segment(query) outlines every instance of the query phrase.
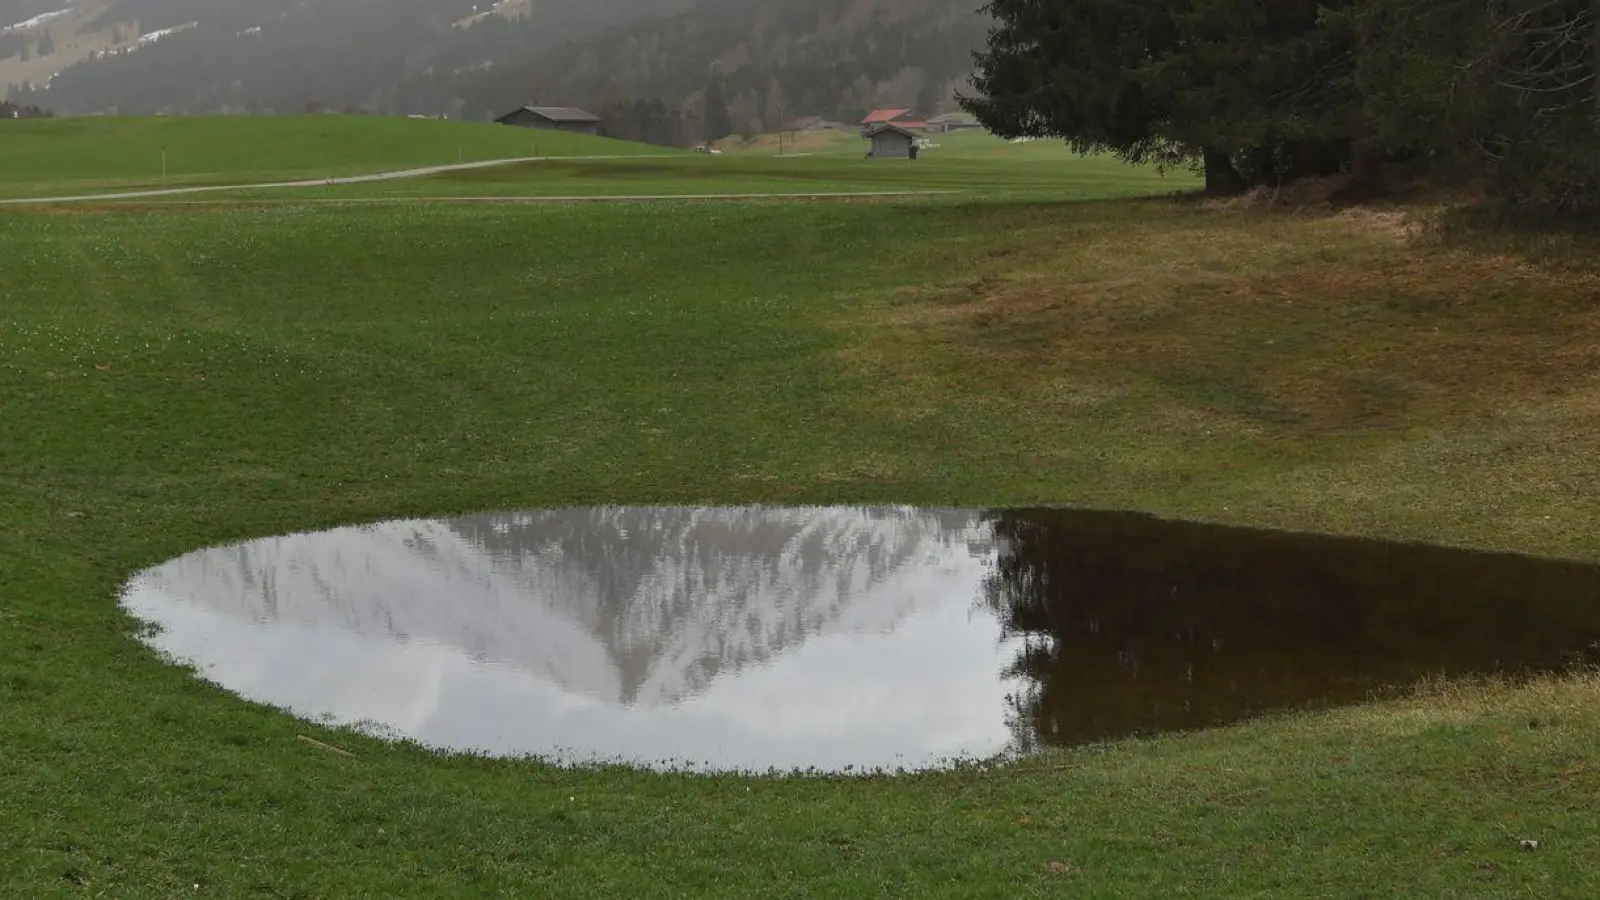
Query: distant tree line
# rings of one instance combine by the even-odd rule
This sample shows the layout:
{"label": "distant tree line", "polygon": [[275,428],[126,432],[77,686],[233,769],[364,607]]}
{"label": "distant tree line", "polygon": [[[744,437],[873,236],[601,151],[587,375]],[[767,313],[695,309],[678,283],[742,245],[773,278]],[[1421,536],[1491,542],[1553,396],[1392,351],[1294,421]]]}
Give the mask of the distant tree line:
{"label": "distant tree line", "polygon": [[0,101],[0,120],[49,118],[53,115],[49,111],[37,106],[15,104],[5,101]]}
{"label": "distant tree line", "polygon": [[651,100],[617,101],[596,108],[595,112],[604,120],[603,130],[606,136],[624,140],[668,146],[683,146],[691,142],[693,127],[682,111],[668,106],[663,100],[656,98]]}
{"label": "distant tree line", "polygon": [[33,36],[23,32],[0,33],[0,61],[14,57],[22,57],[25,61],[32,58],[37,41]]}
{"label": "distant tree line", "polygon": [[961,103],[1002,136],[1060,137],[1085,152],[1108,151],[1130,160],[1193,164],[1205,173],[1208,191],[1223,193],[1310,176],[1344,174],[1352,192],[1373,189],[1386,163],[1405,162],[1439,177],[1481,180],[1494,207],[1517,215],[1600,218],[1600,0],[991,0],[987,10],[996,22],[986,49],[976,55],[975,91]]}

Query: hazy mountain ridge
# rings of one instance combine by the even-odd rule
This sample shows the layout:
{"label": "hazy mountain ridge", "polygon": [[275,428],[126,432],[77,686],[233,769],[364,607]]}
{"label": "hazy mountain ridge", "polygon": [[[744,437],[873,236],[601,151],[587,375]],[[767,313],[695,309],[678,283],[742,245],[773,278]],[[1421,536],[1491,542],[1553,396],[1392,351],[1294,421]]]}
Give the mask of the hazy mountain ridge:
{"label": "hazy mountain ridge", "polygon": [[967,81],[972,51],[983,43],[988,20],[974,12],[972,0],[821,0],[755,3],[744,0],[704,0],[691,12],[608,34],[604,38],[562,46],[539,59],[462,74],[450,84],[451,93],[475,98],[486,111],[514,105],[529,89],[539,102],[564,102],[574,95],[599,108],[613,108],[633,98],[661,98],[668,109],[684,109],[692,120],[703,116],[706,88],[719,80],[734,132],[773,131],[788,119],[811,114],[853,122],[871,108],[894,105],[915,106],[927,112],[950,107],[952,94]]}
{"label": "hazy mountain ridge", "polygon": [[[12,85],[11,97],[67,113],[164,113],[341,111],[349,109],[483,119],[523,103],[571,104],[615,110],[635,101],[654,100],[658,114],[699,116],[709,82],[720,78],[735,131],[749,131],[804,114],[846,118],[878,104],[934,105],[946,100],[970,69],[970,52],[981,44],[987,25],[970,0],[513,0],[495,4],[450,0],[268,0],[246,4],[196,0],[9,0],[0,3],[0,23],[20,22],[42,13],[66,13],[28,35],[0,35],[0,82]],[[41,60],[39,42],[48,34],[52,59]]]}

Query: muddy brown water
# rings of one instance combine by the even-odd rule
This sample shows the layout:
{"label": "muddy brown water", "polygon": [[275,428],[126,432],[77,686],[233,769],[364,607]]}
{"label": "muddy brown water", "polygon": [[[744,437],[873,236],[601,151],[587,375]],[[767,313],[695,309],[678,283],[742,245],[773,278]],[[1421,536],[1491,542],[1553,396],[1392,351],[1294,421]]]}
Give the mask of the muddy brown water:
{"label": "muddy brown water", "polygon": [[155,626],[141,639],[237,694],[319,720],[445,749],[573,763],[618,762],[663,769],[860,771],[927,768],[1144,734],[1219,726],[1270,713],[1353,704],[1405,690],[1425,678],[1559,671],[1600,661],[1600,567],[1519,556],[1189,524],[1130,514],[1043,509],[616,507],[519,512],[384,523],[272,538],[194,552],[136,575],[122,595],[127,610]]}

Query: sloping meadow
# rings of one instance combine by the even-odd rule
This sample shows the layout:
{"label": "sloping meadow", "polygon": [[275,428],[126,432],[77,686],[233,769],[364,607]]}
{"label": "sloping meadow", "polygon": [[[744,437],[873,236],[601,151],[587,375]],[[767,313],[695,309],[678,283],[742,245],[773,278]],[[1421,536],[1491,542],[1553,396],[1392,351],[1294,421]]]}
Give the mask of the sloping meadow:
{"label": "sloping meadow", "polygon": [[1588,675],[1519,684],[1448,682],[1379,705],[1050,754],[1007,768],[860,780],[679,777],[445,756],[299,721],[165,666],[132,638],[115,593],[131,573],[205,545],[384,518],[607,503],[768,503],[1083,504],[1290,529],[1408,538],[1587,559],[1600,557],[1591,453],[1600,435],[1594,277],[1497,255],[1425,246],[1384,218],[1223,214],[1161,203],[935,203],[552,206],[257,206],[0,211],[0,646],[0,881],[9,897],[58,893],[284,895],[535,893],[574,896],[644,894],[668,884],[704,895],[1009,896],[1080,890],[1111,895],[1436,893],[1474,883],[1490,894],[1592,895],[1600,878],[1591,810],[1600,715]]}

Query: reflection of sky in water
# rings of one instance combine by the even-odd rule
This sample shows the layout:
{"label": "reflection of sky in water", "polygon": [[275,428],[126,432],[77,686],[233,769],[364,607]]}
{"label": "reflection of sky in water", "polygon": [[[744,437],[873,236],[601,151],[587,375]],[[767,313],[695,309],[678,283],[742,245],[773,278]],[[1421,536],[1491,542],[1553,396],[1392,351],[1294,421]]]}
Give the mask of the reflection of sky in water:
{"label": "reflection of sky in water", "polygon": [[[247,697],[340,723],[371,722],[427,745],[502,754],[569,752],[572,756],[679,762],[723,768],[822,768],[914,766],[1002,751],[1010,739],[1005,696],[1016,688],[1000,676],[1016,653],[993,614],[977,605],[987,561],[965,545],[978,529],[974,519],[904,510],[697,510],[692,521],[682,512],[641,509],[555,522],[520,513],[515,530],[492,518],[478,531],[437,522],[394,523],[262,541],[189,555],[136,577],[123,601],[134,615],[163,625],[152,646],[199,666],[206,677]],[[632,578],[597,588],[593,559],[636,566]],[[655,535],[650,557],[638,559],[641,535]],[[462,536],[482,533],[495,547]],[[557,530],[570,539],[552,551]]]}

